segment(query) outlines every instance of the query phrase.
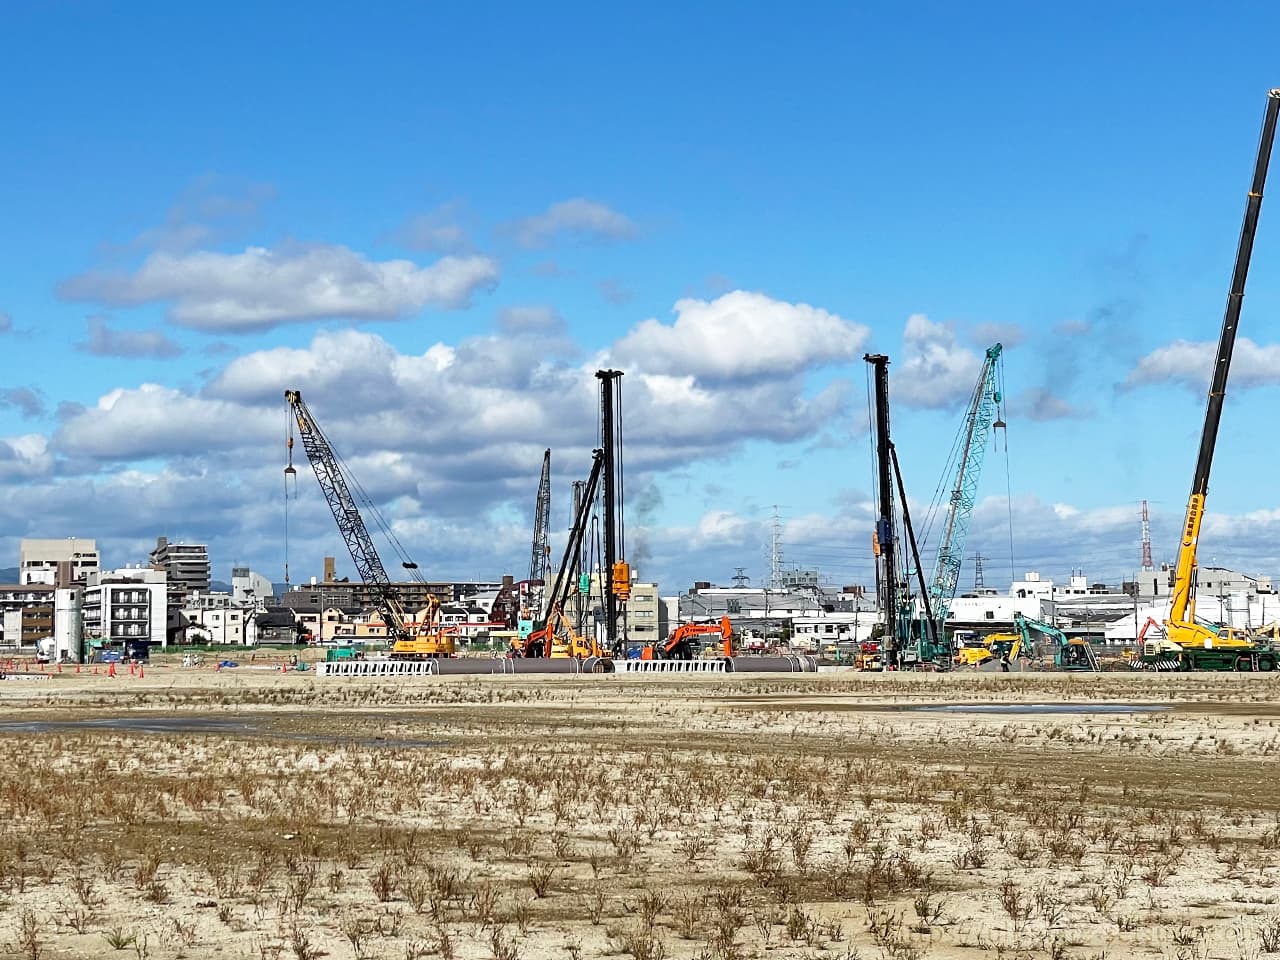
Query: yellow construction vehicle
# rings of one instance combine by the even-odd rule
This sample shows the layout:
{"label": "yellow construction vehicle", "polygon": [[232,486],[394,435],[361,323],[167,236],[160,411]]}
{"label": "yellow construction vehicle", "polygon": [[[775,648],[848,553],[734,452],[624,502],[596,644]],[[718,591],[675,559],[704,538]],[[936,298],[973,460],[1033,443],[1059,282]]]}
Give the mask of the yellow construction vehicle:
{"label": "yellow construction vehicle", "polygon": [[1280,107],[1280,88],[1269,91],[1263,126],[1215,362],[1212,374],[1200,445],[1175,568],[1170,613],[1164,624],[1164,636],[1144,641],[1136,667],[1160,670],[1273,670],[1277,659],[1270,647],[1229,629],[1218,631],[1197,621],[1195,613],[1195,586],[1198,540],[1203,518],[1211,466],[1220,423],[1233,348],[1236,337],[1250,259]]}
{"label": "yellow construction vehicle", "polygon": [[965,666],[976,667],[997,659],[1006,652],[1011,660],[1015,659],[1022,653],[1023,641],[1021,634],[1001,633],[993,633],[962,645],[956,652],[955,659],[956,666]]}

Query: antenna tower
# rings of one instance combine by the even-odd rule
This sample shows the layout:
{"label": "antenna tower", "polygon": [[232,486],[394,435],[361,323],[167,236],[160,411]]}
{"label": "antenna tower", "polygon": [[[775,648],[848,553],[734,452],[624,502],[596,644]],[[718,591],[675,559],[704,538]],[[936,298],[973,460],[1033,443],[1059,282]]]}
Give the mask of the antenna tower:
{"label": "antenna tower", "polygon": [[1145,498],[1142,502],[1142,571],[1150,571],[1154,569],[1152,558],[1148,504]]}

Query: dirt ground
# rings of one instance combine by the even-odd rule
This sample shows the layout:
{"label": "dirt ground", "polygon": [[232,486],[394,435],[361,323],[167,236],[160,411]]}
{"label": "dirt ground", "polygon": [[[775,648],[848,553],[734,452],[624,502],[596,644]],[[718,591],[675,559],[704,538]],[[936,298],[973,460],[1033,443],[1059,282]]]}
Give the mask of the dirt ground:
{"label": "dirt ground", "polygon": [[218,672],[155,664],[142,677],[70,672],[0,683],[0,950],[21,957],[362,958],[715,960],[901,958],[1259,958],[1280,949],[1280,677],[1274,675],[862,675],[635,677],[324,678],[257,665]]}

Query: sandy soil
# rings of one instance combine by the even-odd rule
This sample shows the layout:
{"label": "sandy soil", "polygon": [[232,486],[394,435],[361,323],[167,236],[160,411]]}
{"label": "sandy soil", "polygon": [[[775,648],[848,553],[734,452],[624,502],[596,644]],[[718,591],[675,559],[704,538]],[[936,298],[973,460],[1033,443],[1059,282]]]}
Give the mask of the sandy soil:
{"label": "sandy soil", "polygon": [[1275,675],[830,675],[787,677],[523,677],[352,679],[244,668],[221,672],[152,665],[144,678],[72,672],[0,683],[0,950],[23,957],[482,958],[497,960],[625,956],[640,960],[1067,957],[1254,958],[1280,948],[1280,679]]}

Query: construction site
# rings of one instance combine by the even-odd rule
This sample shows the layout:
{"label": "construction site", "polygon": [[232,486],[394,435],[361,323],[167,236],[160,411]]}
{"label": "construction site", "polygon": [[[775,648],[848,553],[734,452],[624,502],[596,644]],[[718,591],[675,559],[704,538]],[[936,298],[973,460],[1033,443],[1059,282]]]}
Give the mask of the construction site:
{"label": "construction site", "polygon": [[[322,498],[375,614],[355,632],[319,644],[289,617],[278,638],[235,659],[138,640],[85,655],[83,602],[57,614],[61,639],[0,663],[0,953],[35,960],[58,957],[535,960],[628,957],[632,960],[943,960],[1152,957],[1173,960],[1280,957],[1280,623],[1247,598],[1243,626],[1224,598],[1198,603],[1200,538],[1280,105],[1280,89],[1269,90],[1195,455],[1176,465],[1192,477],[1174,564],[1154,570],[1143,500],[1144,562],[1154,601],[1139,611],[1137,592],[1112,601],[1112,619],[1067,616],[1031,571],[1003,605],[960,588],[985,458],[1005,440],[1004,343],[989,342],[928,517],[911,516],[926,480],[903,475],[893,429],[893,357],[865,354],[875,481],[875,598],[852,600],[852,634],[832,631],[833,620],[786,613],[787,629],[772,630],[767,592],[758,632],[743,615],[744,593],[695,586],[666,618],[628,551],[622,369],[596,370],[598,433],[563,496],[572,506],[563,545],[551,531],[552,448],[528,483],[534,506],[532,535],[484,611],[487,649],[472,649],[379,507],[313,413],[344,403],[298,382],[286,389],[285,514],[303,497]],[[142,585],[96,596],[93,614],[144,607]],[[1131,616],[1132,635],[1109,635],[1108,624]]]}

